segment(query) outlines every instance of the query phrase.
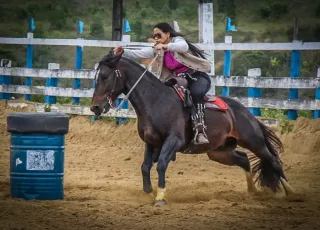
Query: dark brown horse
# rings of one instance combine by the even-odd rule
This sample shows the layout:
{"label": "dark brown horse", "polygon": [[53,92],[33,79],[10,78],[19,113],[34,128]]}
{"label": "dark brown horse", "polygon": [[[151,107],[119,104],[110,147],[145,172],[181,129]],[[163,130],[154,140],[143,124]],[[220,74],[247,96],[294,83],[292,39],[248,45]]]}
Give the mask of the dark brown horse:
{"label": "dark brown horse", "polygon": [[[173,88],[165,85],[151,73],[147,72],[130,95],[129,99],[134,108],[138,118],[138,134],[145,143],[144,161],[141,167],[143,180],[143,190],[149,194],[153,189],[151,184],[150,171],[154,163],[157,163],[158,181],[158,187],[155,205],[160,206],[166,203],[165,198],[165,175],[169,162],[176,160],[176,152],[206,153],[211,160],[231,166],[236,165],[244,169],[248,185],[248,192],[256,190],[252,177],[257,173],[260,185],[271,189],[273,192],[277,192],[282,184],[287,195],[294,192],[287,182],[278,153],[283,150],[282,143],[272,131],[257,119],[240,103],[230,98],[222,97],[228,106],[228,110],[224,112],[216,110],[205,109],[205,119],[207,127],[207,134],[210,142],[207,146],[201,147],[194,146],[190,148],[190,144],[193,134],[189,110],[185,107]],[[113,103],[121,93],[127,94],[145,70],[138,64],[120,55],[116,56],[111,52],[99,62],[96,86],[93,96],[91,110],[97,115],[108,112]],[[252,169],[246,153],[236,150],[237,145],[247,149],[254,153],[258,161]]]}

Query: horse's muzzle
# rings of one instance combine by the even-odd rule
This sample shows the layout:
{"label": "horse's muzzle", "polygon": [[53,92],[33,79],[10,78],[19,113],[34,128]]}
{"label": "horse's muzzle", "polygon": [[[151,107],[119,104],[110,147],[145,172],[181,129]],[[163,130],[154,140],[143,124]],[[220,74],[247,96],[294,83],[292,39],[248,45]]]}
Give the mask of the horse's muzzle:
{"label": "horse's muzzle", "polygon": [[107,113],[109,111],[110,107],[109,103],[107,102],[106,102],[102,105],[92,105],[90,108],[90,109],[96,116],[100,116],[103,113]]}
{"label": "horse's muzzle", "polygon": [[98,105],[94,105],[90,107],[90,109],[96,116],[100,116],[102,112],[102,108]]}

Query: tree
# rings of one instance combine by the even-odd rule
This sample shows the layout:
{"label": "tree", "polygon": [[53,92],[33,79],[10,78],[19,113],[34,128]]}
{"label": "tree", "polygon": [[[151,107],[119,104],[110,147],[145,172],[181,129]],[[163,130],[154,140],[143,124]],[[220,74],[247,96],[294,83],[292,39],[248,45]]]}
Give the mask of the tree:
{"label": "tree", "polygon": [[90,35],[97,38],[102,38],[104,35],[104,29],[102,24],[98,22],[95,22],[91,24],[90,27]]}
{"label": "tree", "polygon": [[170,9],[172,10],[176,10],[178,7],[178,0],[169,0],[168,3]]}
{"label": "tree", "polygon": [[156,10],[158,13],[161,9],[162,11],[162,9],[164,5],[162,1],[156,0],[149,0],[152,8]]}

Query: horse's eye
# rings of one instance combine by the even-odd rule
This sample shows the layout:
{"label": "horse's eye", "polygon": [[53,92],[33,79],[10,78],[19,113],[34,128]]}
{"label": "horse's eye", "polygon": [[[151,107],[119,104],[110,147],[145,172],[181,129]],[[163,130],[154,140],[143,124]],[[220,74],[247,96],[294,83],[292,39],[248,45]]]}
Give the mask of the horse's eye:
{"label": "horse's eye", "polygon": [[107,70],[109,71],[105,71],[102,73],[100,73],[100,76],[102,80],[104,80],[108,79],[110,74],[111,74],[111,71]]}
{"label": "horse's eye", "polygon": [[108,75],[105,74],[101,76],[101,79],[104,80],[108,79]]}

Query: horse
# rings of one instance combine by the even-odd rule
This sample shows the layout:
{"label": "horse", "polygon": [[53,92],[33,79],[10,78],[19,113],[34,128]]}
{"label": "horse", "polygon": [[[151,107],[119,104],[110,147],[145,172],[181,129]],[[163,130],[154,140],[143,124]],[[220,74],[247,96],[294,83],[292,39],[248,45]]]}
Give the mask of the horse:
{"label": "horse", "polygon": [[[115,54],[111,52],[101,59],[96,70],[96,85],[91,102],[90,110],[97,116],[108,112],[120,94],[127,94],[132,91],[128,98],[137,115],[137,124],[138,134],[145,144],[144,159],[141,168],[144,193],[151,193],[153,189],[150,176],[150,171],[153,165],[157,162],[158,183],[157,194],[154,202],[154,206],[162,206],[168,203],[165,198],[166,190],[166,171],[170,162],[176,160],[176,153],[197,154],[206,153],[211,160],[230,166],[238,166],[244,170],[246,176],[248,192],[257,192],[255,184],[258,180],[260,187],[267,188],[276,193],[280,191],[282,185],[287,196],[294,193],[285,176],[279,155],[284,149],[281,141],[272,130],[252,115],[246,107],[234,99],[227,97],[219,97],[227,104],[227,110],[223,111],[206,108],[204,114],[209,143],[204,146],[194,146],[190,147],[193,134],[189,109],[183,103],[174,88],[166,85],[153,74],[147,71],[139,64],[119,54]],[[237,145],[250,151],[255,154],[252,158],[248,157],[247,153],[236,149]],[[255,160],[255,164],[250,164]]]}

